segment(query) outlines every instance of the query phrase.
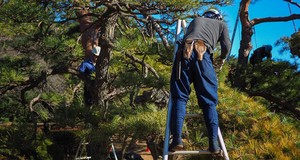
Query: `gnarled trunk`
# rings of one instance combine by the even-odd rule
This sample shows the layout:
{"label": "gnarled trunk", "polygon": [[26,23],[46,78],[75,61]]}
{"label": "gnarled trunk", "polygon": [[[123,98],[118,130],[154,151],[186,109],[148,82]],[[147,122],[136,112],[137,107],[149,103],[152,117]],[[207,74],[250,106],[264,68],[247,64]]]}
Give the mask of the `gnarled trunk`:
{"label": "gnarled trunk", "polygon": [[102,19],[97,23],[101,23],[101,26],[99,43],[101,47],[101,51],[99,56],[97,60],[96,69],[96,80],[95,78],[96,84],[95,88],[96,90],[96,105],[102,108],[105,107],[105,96],[108,92],[107,87],[108,87],[109,79],[110,79],[108,69],[109,71],[109,65],[111,58],[111,53],[113,46],[112,40],[114,39],[114,32],[116,24],[116,22],[118,18],[118,14],[112,10],[113,11],[107,11],[107,13],[103,15]]}
{"label": "gnarled trunk", "polygon": [[[116,10],[112,8],[108,8],[96,21],[93,21],[90,16],[86,16],[90,13],[87,9],[82,9],[75,13],[79,18],[80,30],[82,34],[81,39],[82,46],[85,50],[85,58],[90,58],[92,49],[94,45],[101,46],[101,51],[96,63],[96,73],[95,82],[93,88],[94,107],[96,107],[102,113],[101,120],[98,120],[91,122],[93,129],[90,135],[91,140],[89,144],[89,155],[94,159],[101,160],[105,160],[107,156],[108,150],[108,146],[110,143],[110,139],[108,138],[112,135],[103,135],[103,133],[100,133],[98,124],[105,120],[105,114],[108,108],[107,102],[105,99],[106,94],[108,93],[109,73],[109,65],[111,58],[111,53],[113,45],[111,41],[114,37],[116,22],[118,18],[118,14]],[[101,138],[98,138],[99,134],[102,134]],[[100,36],[98,38],[98,32]]]}
{"label": "gnarled trunk", "polygon": [[242,26],[242,37],[240,43],[239,53],[238,58],[238,64],[235,75],[234,85],[239,88],[243,89],[245,86],[245,82],[244,77],[243,79],[241,75],[245,72],[245,69],[246,65],[247,67],[249,54],[252,48],[251,40],[252,34],[253,36],[252,25],[249,19],[249,14],[248,10],[250,2],[250,0],[242,0],[240,3],[240,11],[239,13],[240,19]]}
{"label": "gnarled trunk", "polygon": [[[109,67],[110,63],[113,44],[112,44],[111,40],[114,39],[114,35],[116,23],[118,16],[117,12],[113,10],[109,10],[104,14],[103,14],[101,19],[96,23],[100,25],[100,33],[99,44],[101,48],[100,54],[97,60],[96,69],[95,87],[94,87],[96,95],[95,96],[95,107],[99,107],[101,114],[102,120],[105,121],[106,117],[105,116],[108,109],[108,104],[106,99],[105,101],[105,97],[108,92],[110,78],[109,73]],[[92,152],[92,159],[105,160],[107,155],[107,145],[110,143],[109,138],[112,135],[104,135],[101,140],[95,141],[93,143],[93,148],[94,152]],[[97,128],[99,126],[93,126]],[[101,120],[98,121],[101,122]]]}
{"label": "gnarled trunk", "polygon": [[253,36],[252,25],[249,19],[248,20],[249,15],[248,8],[249,8],[250,0],[242,0],[240,6],[240,18],[242,26],[242,38],[240,42],[239,54],[238,59],[238,64],[244,66],[246,66],[248,62],[248,60],[249,54],[252,48],[251,40],[252,34]]}

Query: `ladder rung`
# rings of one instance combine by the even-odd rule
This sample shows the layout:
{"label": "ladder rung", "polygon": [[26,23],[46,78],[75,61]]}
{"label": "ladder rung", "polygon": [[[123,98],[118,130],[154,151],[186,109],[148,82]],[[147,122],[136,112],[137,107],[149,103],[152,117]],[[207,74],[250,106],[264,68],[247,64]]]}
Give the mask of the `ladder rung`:
{"label": "ladder rung", "polygon": [[91,159],[91,157],[85,156],[87,157],[82,157],[76,158],[76,160],[89,159]]}
{"label": "ladder rung", "polygon": [[187,115],[186,113],[186,118],[190,118],[199,117],[202,115],[195,113],[188,113]]}
{"label": "ladder rung", "polygon": [[211,154],[211,152],[207,150],[199,150],[195,151],[183,151],[169,152],[168,155],[177,155],[192,154],[199,154],[197,155],[206,154],[204,155],[208,154]]}

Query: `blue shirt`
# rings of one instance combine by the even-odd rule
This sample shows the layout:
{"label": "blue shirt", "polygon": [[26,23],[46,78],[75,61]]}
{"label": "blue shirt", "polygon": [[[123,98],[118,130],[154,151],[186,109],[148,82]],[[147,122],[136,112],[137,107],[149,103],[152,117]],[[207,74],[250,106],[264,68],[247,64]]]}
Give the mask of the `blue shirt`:
{"label": "blue shirt", "polygon": [[79,72],[84,73],[87,75],[90,75],[91,73],[96,71],[96,69],[91,59],[89,59],[84,61],[83,61],[79,67]]}

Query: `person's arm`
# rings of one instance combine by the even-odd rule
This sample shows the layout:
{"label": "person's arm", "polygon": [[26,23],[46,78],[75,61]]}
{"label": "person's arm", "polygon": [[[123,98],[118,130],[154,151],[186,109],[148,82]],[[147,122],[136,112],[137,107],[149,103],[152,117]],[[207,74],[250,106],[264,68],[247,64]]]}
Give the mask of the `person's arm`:
{"label": "person's arm", "polygon": [[86,68],[86,66],[84,62],[82,62],[78,69],[80,73],[84,73]]}
{"label": "person's arm", "polygon": [[267,59],[271,59],[272,57],[272,53],[270,51],[267,55]]}
{"label": "person's arm", "polygon": [[222,59],[226,59],[229,54],[231,47],[231,43],[230,41],[228,29],[226,25],[225,24],[224,22],[223,25],[223,30],[221,31],[221,35],[219,39],[221,47],[221,57]]}
{"label": "person's arm", "polygon": [[88,75],[86,73],[87,65],[85,60],[84,62],[82,62],[80,66],[78,68],[79,74],[79,78],[83,80],[83,81],[87,81],[88,77]]}
{"label": "person's arm", "polygon": [[223,65],[224,65],[226,59],[229,54],[231,47],[231,43],[230,41],[228,29],[226,25],[224,24],[226,23],[222,23],[223,25],[223,30],[221,32],[221,37],[220,35],[219,40],[221,47],[221,56],[217,57],[215,65],[216,68],[221,70]]}

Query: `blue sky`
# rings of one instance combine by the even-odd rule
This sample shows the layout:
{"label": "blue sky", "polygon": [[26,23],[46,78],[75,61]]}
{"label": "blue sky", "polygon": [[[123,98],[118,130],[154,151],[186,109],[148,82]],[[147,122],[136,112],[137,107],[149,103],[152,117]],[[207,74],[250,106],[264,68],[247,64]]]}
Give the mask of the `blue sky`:
{"label": "blue sky", "polygon": [[[281,37],[285,36],[289,36],[295,32],[294,26],[292,21],[287,22],[276,22],[264,23],[255,25],[255,29],[256,33],[252,37],[252,42],[253,48],[250,53],[252,53],[254,49],[259,47],[265,44],[269,44],[273,46],[273,50],[272,51],[273,55],[272,60],[288,60],[293,63],[295,61],[290,59],[291,53],[286,53],[283,55],[279,53],[280,47],[275,47],[274,44]],[[287,2],[280,0],[261,0],[253,4],[251,4],[249,8],[249,19],[252,20],[253,18],[274,17],[288,16],[290,13],[289,8]],[[225,14],[225,19],[228,23],[230,37],[231,39],[233,31],[239,6],[239,1],[235,0],[235,3],[231,6],[220,8],[221,13]],[[237,56],[238,54],[239,45],[241,37],[241,25],[239,21],[237,28],[234,41],[231,55]],[[300,8],[294,5],[290,5],[292,13],[296,14],[300,14]],[[294,20],[297,30],[300,29],[300,20]],[[294,2],[300,3],[300,0],[294,0]],[[297,62],[300,63],[300,61],[298,58]]]}

